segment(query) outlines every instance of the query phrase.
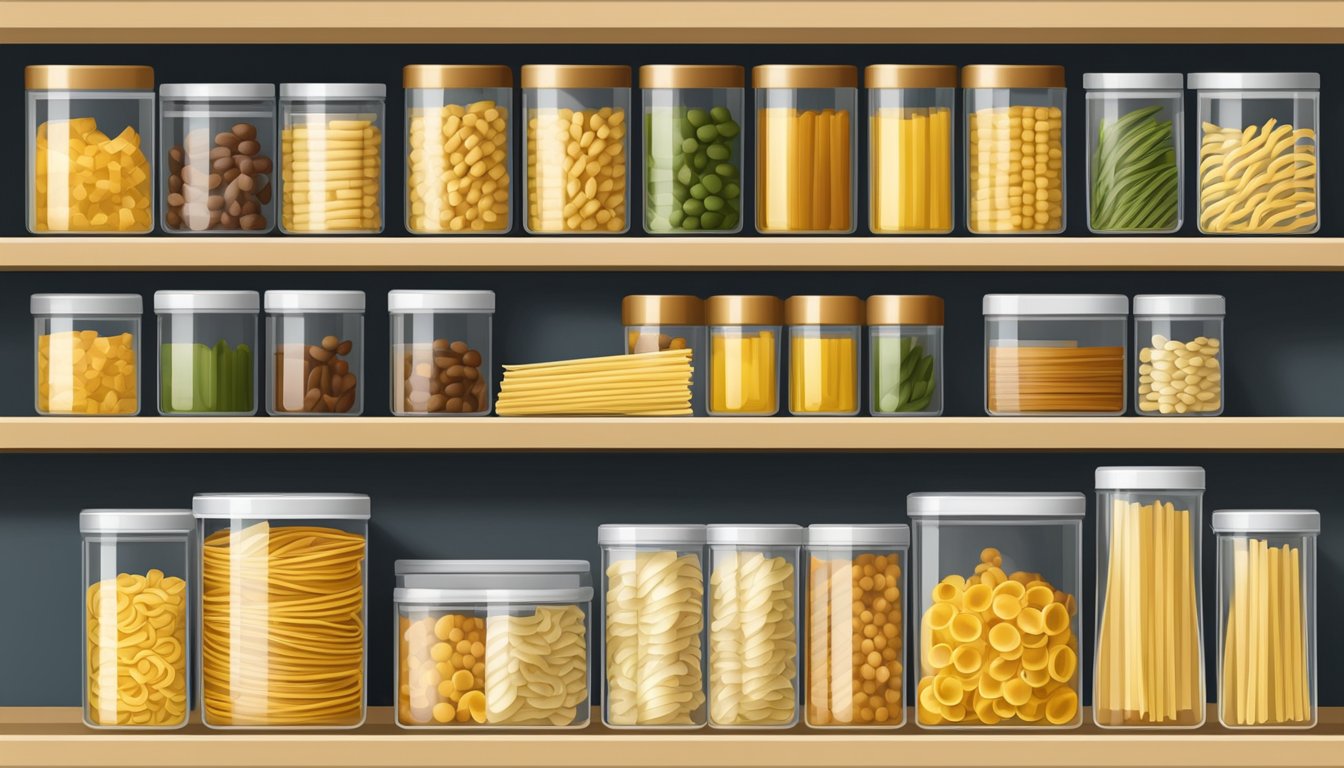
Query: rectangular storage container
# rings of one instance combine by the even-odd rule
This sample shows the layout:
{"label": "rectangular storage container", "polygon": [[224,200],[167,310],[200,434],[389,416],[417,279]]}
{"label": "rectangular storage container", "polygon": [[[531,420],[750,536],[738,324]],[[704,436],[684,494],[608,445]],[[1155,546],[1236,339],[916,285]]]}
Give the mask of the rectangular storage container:
{"label": "rectangular storage container", "polygon": [[284,291],[266,291],[264,296],[267,341],[266,406],[269,415],[361,415],[363,408],[363,359],[365,294],[361,291]]}
{"label": "rectangular storage container", "polygon": [[492,406],[492,327],[495,304],[495,292],[484,290],[392,290],[388,297],[391,332],[389,369],[392,373],[390,410],[395,415],[488,415]]}
{"label": "rectangular storage container", "polygon": [[868,93],[869,139],[869,228],[873,234],[946,234],[953,230],[953,149],[955,97],[958,76],[955,65],[898,65],[880,64],[866,67],[865,82]]}
{"label": "rectangular storage container", "polygon": [[35,365],[34,404],[38,415],[134,416],[140,413],[139,384],[140,376],[139,357],[143,303],[139,294],[33,294],[29,302],[34,321]]}
{"label": "rectangular storage container", "polygon": [[865,317],[865,304],[854,296],[793,296],[785,301],[785,320],[789,328],[789,410],[792,415],[856,415],[859,411],[862,329]]}
{"label": "rectangular storage container", "polygon": [[674,349],[692,349],[692,411],[694,415],[705,415],[705,388],[708,348],[704,301],[695,296],[677,295],[630,295],[622,299],[622,321],[625,333],[624,345],[627,354],[649,353]]}
{"label": "rectangular storage container", "polygon": [[1184,129],[1183,125],[1184,77],[1179,73],[1086,73],[1083,80],[1087,109],[1087,177],[1088,225],[1091,232],[1100,234],[1171,233],[1180,229],[1183,218]]}
{"label": "rectangular storage container", "polygon": [[591,564],[585,560],[542,559],[491,560],[457,559],[445,560],[403,559],[394,562],[395,587],[400,588],[429,589],[470,589],[503,588],[519,589],[589,587],[593,585]]}
{"label": "rectangular storage container", "polygon": [[706,302],[706,315],[709,331],[710,396],[707,411],[710,416],[771,416],[779,411],[780,335],[784,321],[783,302],[775,296],[711,296]]}
{"label": "rectangular storage container", "polygon": [[941,297],[924,295],[881,295],[869,297],[866,304],[871,374],[869,396],[869,413],[874,416],[939,416],[943,410],[943,340],[944,306]]}
{"label": "rectangular storage container", "polygon": [[1223,380],[1225,373],[1223,350],[1223,329],[1226,303],[1224,297],[1217,295],[1139,295],[1134,298],[1134,338],[1137,349],[1136,406],[1139,414],[1169,416],[1198,415],[1217,416],[1223,412]]}
{"label": "rectangular storage container", "polygon": [[281,157],[281,231],[287,234],[379,234],[384,229],[384,142],[386,86],[381,83],[282,83],[280,89]]}
{"label": "rectangular storage container", "polygon": [[159,345],[158,410],[161,415],[206,415],[251,416],[257,412],[257,347],[260,298],[256,291],[159,291],[154,294],[154,305],[157,316]]}

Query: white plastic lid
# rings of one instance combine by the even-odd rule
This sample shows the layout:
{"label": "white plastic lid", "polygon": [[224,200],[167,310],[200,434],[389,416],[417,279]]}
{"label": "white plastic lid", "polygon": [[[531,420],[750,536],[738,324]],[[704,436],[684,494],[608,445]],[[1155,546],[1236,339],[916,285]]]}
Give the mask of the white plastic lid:
{"label": "white plastic lid", "polygon": [[1220,295],[1136,295],[1134,299],[1134,315],[1139,316],[1224,316],[1226,311],[1226,299]]}
{"label": "white plastic lid", "polygon": [[301,519],[368,520],[371,515],[371,501],[369,496],[361,494],[323,493],[201,493],[193,497],[193,513],[197,519]]}
{"label": "white plastic lid", "polygon": [[1297,533],[1315,535],[1320,534],[1320,513],[1315,510],[1296,510],[1286,509],[1248,510],[1218,510],[1212,514],[1212,529],[1217,533]]}
{"label": "white plastic lid", "polygon": [[591,572],[591,564],[585,560],[543,559],[402,559],[394,562],[394,575],[429,574],[457,575],[462,574],[555,574],[578,573],[587,574]]}
{"label": "white plastic lid", "polygon": [[1070,492],[924,492],[910,494],[907,498],[907,513],[911,518],[992,516],[997,517],[1018,517],[1081,518],[1085,515],[1086,501],[1082,493]]}
{"label": "white plastic lid", "polygon": [[1010,316],[1024,315],[1097,316],[1128,315],[1129,303],[1127,296],[1112,294],[986,294],[983,299],[983,314],[987,316],[1005,315]]}
{"label": "white plastic lid", "polygon": [[126,315],[138,316],[143,314],[143,300],[139,294],[33,294],[30,300],[30,308],[33,315],[111,316]]}
{"label": "white plastic lid", "polygon": [[707,541],[707,530],[704,524],[603,524],[598,526],[598,543],[602,546],[626,546],[665,545],[695,547],[704,546]]}
{"label": "white plastic lid", "polygon": [[386,98],[386,85],[381,83],[282,83],[280,87],[280,99],[288,99],[322,101],[353,101]]}
{"label": "white plastic lid", "polygon": [[391,290],[388,295],[388,311],[392,314],[422,311],[429,312],[462,313],[495,312],[495,295],[493,291],[484,290]]}
{"label": "white plastic lid", "polygon": [[1302,72],[1204,72],[1188,74],[1188,86],[1192,90],[1320,90],[1320,73]]}
{"label": "white plastic lid", "polygon": [[154,310],[160,313],[213,311],[214,312],[257,312],[260,307],[260,295],[255,291],[157,291],[154,295]]}
{"label": "white plastic lid", "polygon": [[365,295],[363,291],[323,290],[273,290],[264,292],[264,310],[273,313],[320,313],[365,312]]}
{"label": "white plastic lid", "polygon": [[908,547],[910,543],[910,530],[907,524],[863,524],[851,525],[829,524],[815,524],[807,527],[807,545],[812,547],[839,546],[877,546]]}
{"label": "white plastic lid", "polygon": [[1088,90],[1184,90],[1184,76],[1180,73],[1085,73],[1083,77],[1083,87]]}
{"label": "white plastic lid", "polygon": [[711,524],[706,527],[708,545],[802,546],[805,531],[801,526],[790,524]]}
{"label": "white plastic lid", "polygon": [[160,98],[190,101],[269,99],[275,99],[275,86],[270,83],[187,83],[185,84],[165,84],[160,87]]}
{"label": "white plastic lid", "polygon": [[1101,490],[1206,490],[1205,471],[1202,467],[1188,466],[1112,466],[1096,468],[1095,479],[1096,488]]}
{"label": "white plastic lid", "polygon": [[522,604],[565,604],[590,603],[594,593],[593,587],[574,587],[562,589],[446,589],[394,588],[394,602],[398,604],[437,605],[464,605],[505,603]]}
{"label": "white plastic lid", "polygon": [[195,530],[196,524],[192,511],[187,509],[87,509],[81,511],[79,516],[80,532],[86,534],[131,532],[152,533],[189,533]]}

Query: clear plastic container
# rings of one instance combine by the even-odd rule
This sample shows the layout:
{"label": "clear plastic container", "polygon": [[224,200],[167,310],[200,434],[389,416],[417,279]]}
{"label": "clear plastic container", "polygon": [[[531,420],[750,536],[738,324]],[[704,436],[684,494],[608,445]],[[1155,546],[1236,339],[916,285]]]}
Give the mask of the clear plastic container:
{"label": "clear plastic container", "polygon": [[874,234],[946,234],[953,230],[953,149],[955,97],[959,71],[953,65],[897,65],[881,64],[865,68],[865,83],[868,93],[869,137],[869,229]]}
{"label": "clear plastic container", "polygon": [[132,416],[139,414],[141,317],[143,312],[142,297],[137,294],[33,294],[29,302],[34,321],[35,359],[35,410],[40,415]]}
{"label": "clear plastic container", "polygon": [[1313,728],[1318,720],[1317,609],[1317,539],[1320,533],[1320,513],[1314,510],[1219,510],[1212,515],[1212,526],[1217,538],[1218,618],[1217,680],[1220,722],[1227,728]]}
{"label": "clear plastic container", "polygon": [[1217,416],[1223,412],[1223,380],[1225,373],[1223,351],[1223,329],[1226,303],[1224,297],[1217,295],[1140,295],[1134,297],[1134,338],[1137,349],[1136,404],[1139,415],[1161,416]]}
{"label": "clear plastic container", "polygon": [[371,500],[366,495],[330,493],[197,494],[192,503],[200,534],[200,708],[202,721],[208,728],[351,729],[364,724],[366,709],[367,632],[367,547]]}
{"label": "clear plastic container", "polygon": [[837,728],[898,728],[905,724],[906,698],[904,688],[906,658],[905,623],[910,528],[902,524],[872,524],[864,525],[816,525],[808,526],[806,552],[809,565],[807,624],[808,651],[806,724],[812,727]]}
{"label": "clear plastic container", "polygon": [[282,83],[280,88],[281,156],[281,231],[287,234],[378,234],[384,230],[384,141],[386,86],[381,83]]}
{"label": "clear plastic container", "polygon": [[598,529],[598,543],[602,547],[604,651],[603,723],[612,728],[694,729],[705,726],[707,715],[705,687],[705,580],[706,526],[695,524],[635,525],[601,525]]}
{"label": "clear plastic container", "polygon": [[1064,67],[1049,65],[975,65],[963,67],[961,81],[965,96],[966,131],[967,227],[973,234],[1054,234],[1064,231],[1066,224],[1065,124],[1066,90]]}
{"label": "clear plastic container", "polygon": [[188,687],[194,636],[189,567],[195,524],[191,510],[161,509],[83,509],[79,519],[83,553],[83,612],[81,626],[85,631],[83,662],[83,720],[91,728],[175,729],[186,725],[191,706]]}
{"label": "clear plastic container", "polygon": [[848,234],[856,230],[857,158],[857,68],[846,65],[763,65],[752,68],[752,82],[755,92],[757,157],[756,220],[758,232],[799,234],[818,233]]}
{"label": "clear plastic container", "polygon": [[708,353],[705,302],[698,297],[683,295],[629,295],[622,300],[622,318],[625,334],[625,349],[628,354],[644,353],[687,348],[692,349],[692,411],[694,415],[705,415],[705,357]]}
{"label": "clear plastic container", "polygon": [[744,71],[741,66],[691,65],[646,65],[639,72],[643,103],[643,143],[645,159],[644,226],[650,234],[734,234],[742,229],[742,123],[744,115]]}
{"label": "clear plastic container", "polygon": [[1087,108],[1087,177],[1088,225],[1091,232],[1101,234],[1170,233],[1180,230],[1183,219],[1184,76],[1179,73],[1086,73],[1083,78]]}
{"label": "clear plastic container", "polygon": [[870,296],[866,303],[871,373],[869,413],[874,416],[939,416],[943,410],[943,340],[944,306],[941,297],[925,295]]}
{"label": "clear plastic container", "polygon": [[907,511],[912,521],[915,562],[914,591],[920,624],[917,662],[916,723],[929,729],[1066,729],[1081,725],[1081,658],[1082,521],[1087,503],[1079,493],[916,493],[908,496]]}
{"label": "clear plastic container", "polygon": [[391,331],[391,412],[395,415],[484,415],[490,412],[492,405],[492,326],[495,303],[494,291],[476,290],[392,290],[388,296]]}
{"label": "clear plastic container", "polygon": [[154,294],[154,306],[158,322],[158,412],[162,415],[196,415],[251,416],[257,412],[258,368],[257,346],[260,297],[256,291],[159,291]]}
{"label": "clear plastic container", "polygon": [[406,177],[405,222],[407,231],[413,234],[505,234],[511,230],[513,197],[511,184],[513,169],[512,145],[513,73],[508,66],[456,64],[452,65],[408,65],[402,70],[406,101],[405,124]]}
{"label": "clear plastic container", "polygon": [[804,528],[786,524],[707,525],[711,564],[708,603],[710,629],[708,671],[709,725],[715,728],[788,728],[797,723],[800,702],[799,659],[802,649],[798,617],[801,585],[798,568]]}
{"label": "clear plastic container", "polygon": [[630,197],[627,182],[631,96],[631,69],[624,65],[527,65],[522,68],[523,107],[528,121],[525,142],[527,158],[527,199],[524,218],[525,230],[532,234],[622,234],[628,231]]}
{"label": "clear plastic container", "polygon": [[865,312],[864,302],[854,296],[793,296],[785,301],[785,320],[788,325],[790,345],[789,410],[792,415],[856,415],[859,411],[859,392],[862,334]]}
{"label": "clear plastic container", "polygon": [[154,178],[150,159],[154,142],[154,73],[150,67],[103,65],[43,65],[25,67],[27,159],[26,229],[33,234],[99,233],[104,234],[145,234],[153,229]]}
{"label": "clear plastic container", "polygon": [[361,291],[285,291],[266,291],[264,295],[267,342],[266,407],[269,415],[334,415],[357,416],[363,412],[363,360],[365,294]]}
{"label": "clear plastic container", "polygon": [[1187,86],[1197,92],[1200,146],[1199,158],[1199,229],[1205,234],[1310,234],[1319,230],[1318,133],[1320,117],[1320,74],[1300,72],[1190,73]]}
{"label": "clear plastic container", "polygon": [[1200,467],[1101,467],[1096,470],[1097,506],[1097,631],[1093,694],[1093,720],[1102,728],[1196,728],[1204,723],[1206,710],[1202,622],[1201,558],[1202,506],[1206,472]]}
{"label": "clear plastic container", "polygon": [[160,89],[161,106],[160,123],[162,204],[160,221],[163,231],[174,234],[206,233],[267,234],[275,227],[276,106],[274,85],[267,83],[164,84]]}
{"label": "clear plastic container", "polygon": [[989,415],[1123,415],[1126,410],[1126,365],[1129,300],[1126,296],[1107,294],[989,294],[984,297],[986,373],[985,408]]}
{"label": "clear plastic container", "polygon": [[768,416],[776,414],[779,408],[780,336],[784,319],[783,302],[775,296],[711,296],[706,302],[706,320],[709,326],[710,347],[710,394],[707,411],[710,416]]}

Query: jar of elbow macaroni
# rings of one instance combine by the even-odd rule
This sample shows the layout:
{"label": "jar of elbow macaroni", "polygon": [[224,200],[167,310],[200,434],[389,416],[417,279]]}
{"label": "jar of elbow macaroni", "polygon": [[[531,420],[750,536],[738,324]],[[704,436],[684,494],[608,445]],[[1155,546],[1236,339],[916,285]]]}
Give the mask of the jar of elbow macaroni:
{"label": "jar of elbow macaroni", "polygon": [[281,150],[281,231],[287,234],[378,234],[384,229],[384,141],[386,86],[380,83],[283,83],[280,90]]}

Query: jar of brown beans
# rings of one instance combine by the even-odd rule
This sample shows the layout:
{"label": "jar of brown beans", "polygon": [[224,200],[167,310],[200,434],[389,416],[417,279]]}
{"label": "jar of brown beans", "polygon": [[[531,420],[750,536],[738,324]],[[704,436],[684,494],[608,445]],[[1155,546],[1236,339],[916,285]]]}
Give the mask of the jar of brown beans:
{"label": "jar of brown beans", "polygon": [[389,292],[391,396],[390,409],[394,415],[487,415],[492,408],[491,345],[495,295],[489,290],[394,290]]}
{"label": "jar of brown beans", "polygon": [[265,292],[264,301],[268,356],[266,381],[268,413],[273,416],[306,415],[330,415],[357,416],[363,412],[363,330],[365,295],[362,291],[282,290]]}

